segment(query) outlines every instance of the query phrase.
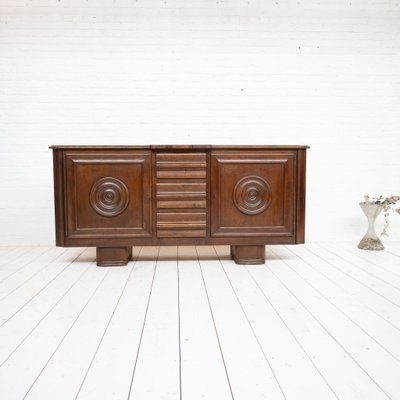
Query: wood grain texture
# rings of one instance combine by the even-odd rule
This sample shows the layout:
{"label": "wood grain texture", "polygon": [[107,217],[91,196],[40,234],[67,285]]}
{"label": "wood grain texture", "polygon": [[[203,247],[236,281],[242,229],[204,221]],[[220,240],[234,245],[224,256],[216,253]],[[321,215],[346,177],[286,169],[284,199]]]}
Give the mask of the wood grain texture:
{"label": "wood grain texture", "polygon": [[291,244],[304,242],[305,214],[306,146],[267,146],[157,145],[153,146],[53,146],[56,229],[56,245],[61,246],[93,246],[98,248],[99,264],[125,265],[127,261],[128,250],[131,246],[226,244],[232,245],[236,263],[263,263],[265,258],[261,249],[265,244]]}
{"label": "wood grain texture", "polygon": [[250,265],[265,264],[265,246],[262,245],[258,246],[254,246],[232,245],[231,248],[231,255],[235,263],[245,265]]}
{"label": "wood grain texture", "polygon": [[53,163],[54,185],[54,199],[55,219],[56,223],[55,228],[55,237],[57,246],[64,246],[64,233],[65,229],[64,216],[64,190],[65,186],[64,179],[63,170],[62,151],[54,150],[53,153]]}
{"label": "wood grain texture", "polygon": [[[157,208],[160,209],[172,209],[176,208],[193,209],[205,209],[206,207],[206,200],[179,200],[173,201],[175,200],[166,201],[160,200],[162,201],[157,201]],[[182,194],[183,198],[184,194]]]}
{"label": "wood grain texture", "polygon": [[122,266],[126,265],[130,260],[132,256],[132,247],[97,247],[96,250],[97,265],[105,267],[114,266]]}
{"label": "wood grain texture", "polygon": [[297,152],[297,167],[296,169],[297,173],[296,194],[296,208],[296,244],[301,244],[305,242],[305,224],[306,202],[306,149],[298,149]]}
{"label": "wood grain texture", "polygon": [[52,145],[48,147],[51,149],[80,149],[84,150],[97,149],[106,149],[104,150],[113,149],[123,150],[130,149],[141,149],[164,150],[172,150],[176,151],[189,150],[221,149],[260,149],[308,149],[308,145],[235,145],[205,145],[201,144],[197,145],[179,145],[173,144],[175,145]]}
{"label": "wood grain texture", "polygon": [[151,224],[152,212],[150,203],[151,193],[151,153],[131,151],[122,153],[114,151],[99,154],[82,152],[69,152],[64,152],[63,163],[65,178],[64,192],[65,200],[65,219],[68,238],[103,237],[107,239],[125,237],[151,237]]}
{"label": "wood grain texture", "polygon": [[220,151],[211,153],[211,184],[212,198],[211,211],[212,215],[211,230],[212,237],[219,237],[236,236],[245,237],[294,236],[295,194],[295,166],[296,152],[288,151],[273,152],[243,151]]}
{"label": "wood grain texture", "polygon": [[[156,174],[157,182],[156,186],[157,228],[157,238],[187,238],[189,237],[200,238],[207,236],[207,228],[204,216],[207,211],[207,153],[203,152],[196,152],[186,153],[179,152],[175,153],[156,153]],[[203,213],[196,216],[194,211],[203,209]],[[185,212],[173,212],[174,209],[181,209]],[[198,219],[200,217],[200,221],[192,221],[193,216]]]}
{"label": "wood grain texture", "polygon": [[174,170],[170,169],[172,170],[157,170],[157,178],[163,178],[178,179],[182,178],[193,179],[206,178],[206,173],[205,169],[201,169],[197,170],[194,169],[190,170]]}

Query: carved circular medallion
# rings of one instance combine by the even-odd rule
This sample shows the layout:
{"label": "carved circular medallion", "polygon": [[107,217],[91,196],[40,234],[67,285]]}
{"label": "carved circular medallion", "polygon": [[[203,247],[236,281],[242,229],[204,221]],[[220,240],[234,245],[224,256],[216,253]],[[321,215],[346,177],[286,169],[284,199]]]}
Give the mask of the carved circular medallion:
{"label": "carved circular medallion", "polygon": [[119,179],[111,177],[104,177],[95,182],[90,193],[90,203],[94,210],[99,214],[106,217],[114,217],[122,213],[126,208],[129,202],[129,193],[125,184]]}
{"label": "carved circular medallion", "polygon": [[233,200],[235,205],[243,214],[254,215],[261,213],[269,206],[271,199],[271,190],[269,184],[262,178],[258,176],[247,176],[240,179],[236,184],[233,191]]}

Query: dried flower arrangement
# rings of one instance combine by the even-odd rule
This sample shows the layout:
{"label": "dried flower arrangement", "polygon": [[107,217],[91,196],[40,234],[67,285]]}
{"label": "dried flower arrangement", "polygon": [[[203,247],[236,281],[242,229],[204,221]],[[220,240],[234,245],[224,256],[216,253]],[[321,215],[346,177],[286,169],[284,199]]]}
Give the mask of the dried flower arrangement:
{"label": "dried flower arrangement", "polygon": [[400,214],[400,208],[395,208],[396,203],[400,201],[400,196],[391,195],[391,196],[385,198],[381,195],[377,198],[366,195],[364,197],[364,203],[376,204],[382,206],[384,212],[384,216],[385,220],[383,229],[380,236],[388,236],[389,218],[389,212],[392,211],[396,212]]}

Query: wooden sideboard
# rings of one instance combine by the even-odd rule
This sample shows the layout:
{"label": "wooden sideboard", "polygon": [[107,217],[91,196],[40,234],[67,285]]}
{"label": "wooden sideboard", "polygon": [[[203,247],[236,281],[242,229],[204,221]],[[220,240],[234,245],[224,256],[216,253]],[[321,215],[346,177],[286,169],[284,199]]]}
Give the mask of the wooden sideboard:
{"label": "wooden sideboard", "polygon": [[132,246],[159,245],[192,245],[227,244],[231,246],[231,255],[237,264],[260,264],[265,262],[265,244],[293,244],[304,243],[305,217],[306,146],[151,145],[147,146],[50,146],[53,151],[54,175],[56,241],[57,246],[93,246],[97,248],[97,264],[101,266],[126,265],[132,255]]}

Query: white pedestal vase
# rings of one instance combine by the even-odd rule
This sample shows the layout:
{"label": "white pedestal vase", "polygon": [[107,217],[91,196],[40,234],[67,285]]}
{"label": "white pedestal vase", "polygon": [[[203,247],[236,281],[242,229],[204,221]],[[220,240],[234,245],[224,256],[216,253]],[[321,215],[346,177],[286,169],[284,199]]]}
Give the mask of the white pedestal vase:
{"label": "white pedestal vase", "polygon": [[358,245],[358,248],[362,249],[371,250],[383,250],[384,247],[381,241],[377,235],[375,231],[375,223],[376,219],[384,208],[380,204],[368,203],[360,203],[360,206],[365,214],[368,220],[368,230]]}

